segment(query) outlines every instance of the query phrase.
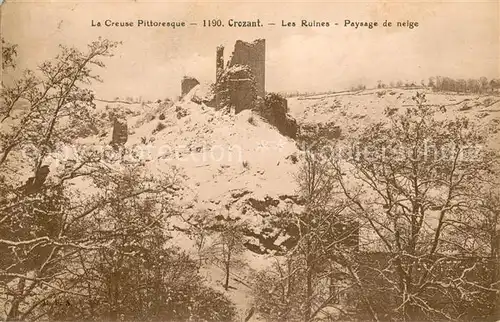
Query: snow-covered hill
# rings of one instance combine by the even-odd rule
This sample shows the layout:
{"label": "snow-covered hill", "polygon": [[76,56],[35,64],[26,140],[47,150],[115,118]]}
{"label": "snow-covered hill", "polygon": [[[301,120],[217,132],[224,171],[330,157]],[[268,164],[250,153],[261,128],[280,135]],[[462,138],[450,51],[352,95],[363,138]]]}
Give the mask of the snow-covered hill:
{"label": "snow-covered hill", "polygon": [[[197,86],[182,99],[176,102],[166,101],[150,104],[111,102],[99,102],[96,112],[103,124],[99,129],[99,134],[80,139],[78,144],[110,146],[112,132],[112,118],[119,117],[126,120],[128,127],[128,137],[122,162],[135,162],[142,165],[148,173],[155,174],[171,171],[174,166],[183,177],[181,196],[176,202],[176,207],[189,219],[191,215],[211,221],[236,219],[249,226],[248,242],[263,251],[262,241],[266,239],[277,246],[287,238],[272,223],[272,214],[279,210],[301,211],[303,206],[298,198],[295,178],[299,165],[297,160],[301,153],[296,141],[283,135],[254,112],[246,110],[236,115],[227,109],[216,110],[203,104],[197,97],[203,95],[201,86]],[[346,93],[292,98],[288,100],[289,113],[298,121],[299,125],[313,127],[319,124],[340,127],[339,140],[357,136],[367,124],[385,119],[387,111],[398,113],[415,104],[412,98],[417,90],[385,89]],[[427,103],[442,111],[438,117],[450,118],[463,115],[479,123],[489,134],[490,144],[497,149],[500,136],[500,96],[443,94],[427,92]],[[269,265],[268,255],[261,255],[248,251],[245,255],[245,261],[250,264],[245,270],[237,271],[233,277],[234,288],[229,291],[242,316],[251,306],[250,287],[245,279],[252,270],[260,270]],[[221,288],[222,272],[220,268],[208,265],[203,271],[207,279],[214,287]],[[182,247],[191,251],[189,239],[179,231],[174,240]],[[174,224],[181,231],[189,226],[180,220]],[[50,169],[55,170],[57,159]]]}
{"label": "snow-covered hill", "polygon": [[[412,97],[416,94],[417,90],[393,89],[380,89],[376,90],[368,90],[357,92],[346,92],[335,94],[289,98],[290,112],[297,120],[301,124],[333,123],[341,127],[343,136],[351,137],[356,135],[366,125],[386,118],[385,110],[388,109],[392,112],[403,112],[407,107],[415,106]],[[437,93],[427,90],[418,90],[418,91],[426,93],[427,104],[444,113],[437,113],[436,117],[452,119],[458,116],[465,116],[481,125],[489,134],[490,142],[494,147],[498,147],[497,142],[500,142],[500,97],[491,95],[467,95],[447,93]]]}

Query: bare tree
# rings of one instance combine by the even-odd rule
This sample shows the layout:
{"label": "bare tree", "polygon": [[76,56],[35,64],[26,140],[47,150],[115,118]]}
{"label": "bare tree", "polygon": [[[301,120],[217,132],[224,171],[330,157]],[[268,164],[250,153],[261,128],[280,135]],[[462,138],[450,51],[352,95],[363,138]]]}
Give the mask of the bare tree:
{"label": "bare tree", "polygon": [[[5,320],[74,319],[104,319],[117,320],[123,316],[130,319],[192,319],[230,320],[235,313],[231,303],[222,295],[204,286],[196,270],[196,266],[185,254],[167,245],[169,237],[165,228],[168,220],[177,214],[170,201],[177,193],[179,182],[178,174],[175,170],[153,177],[145,172],[141,164],[130,164],[119,161],[110,162],[101,151],[77,145],[76,138],[92,134],[84,131],[96,126],[92,110],[95,106],[91,83],[100,80],[93,67],[105,67],[100,58],[110,57],[117,43],[100,39],[89,45],[86,53],[73,48],[63,48],[55,59],[42,63],[36,71],[27,71],[16,81],[2,89],[0,111],[0,250],[0,300],[4,307]],[[49,167],[49,160],[56,155],[60,146],[77,148],[76,154],[70,159],[62,158],[58,167]],[[19,182],[19,173],[26,168],[34,174],[25,182]],[[38,152],[32,154],[25,152],[30,146]],[[188,308],[188,301],[196,302],[198,306]]]}
{"label": "bare tree", "polygon": [[[1,93],[2,103],[0,110],[0,122],[9,127],[9,131],[1,132],[0,137],[0,166],[6,162],[10,153],[30,145],[38,148],[39,154],[33,161],[34,174],[40,169],[47,154],[54,149],[56,143],[68,143],[78,135],[79,131],[85,130],[94,126],[90,110],[95,107],[93,92],[87,87],[94,81],[100,81],[99,76],[93,74],[92,67],[105,67],[104,63],[99,59],[112,56],[112,50],[119,44],[106,40],[99,40],[90,44],[85,54],[74,48],[61,47],[62,51],[54,60],[42,63],[36,72],[29,70],[25,71],[22,77],[9,86],[3,88]],[[21,104],[26,107],[20,114],[12,115],[14,108]]]}
{"label": "bare tree", "polygon": [[[2,235],[0,246],[4,255],[1,263],[0,274],[3,288],[10,304],[7,313],[7,319],[20,319],[23,315],[20,305],[43,287],[61,289],[49,278],[55,274],[54,270],[68,254],[67,249],[84,249],[91,247],[83,236],[73,235],[71,228],[78,226],[78,219],[84,217],[99,207],[100,203],[89,203],[87,208],[73,208],[67,194],[67,183],[72,179],[91,175],[104,170],[99,164],[99,157],[91,153],[65,168],[54,182],[46,184],[46,180],[49,170],[48,166],[43,164],[49,152],[53,151],[57,142],[68,142],[77,127],[73,124],[80,121],[82,126],[89,126],[88,117],[89,113],[88,109],[93,106],[93,93],[81,86],[90,84],[90,80],[98,80],[97,76],[92,75],[91,65],[104,66],[99,57],[111,56],[111,51],[117,44],[106,40],[100,40],[90,44],[88,53],[84,54],[75,49],[63,48],[62,53],[53,61],[45,62],[38,67],[39,76],[31,71],[25,71],[22,77],[10,85],[3,87],[1,94],[0,120],[2,127],[0,134],[0,169],[4,175],[0,178],[0,228]],[[21,168],[31,166],[34,175],[26,184],[16,181],[16,175]],[[3,64],[14,67],[15,47],[11,45],[10,49],[3,48]],[[26,154],[27,146],[40,147],[40,153],[33,155]],[[69,212],[77,217],[73,222],[77,226],[71,227]],[[24,312],[30,311],[39,304],[35,303]]]}
{"label": "bare tree", "polygon": [[488,314],[492,303],[483,300],[483,295],[495,292],[491,279],[481,276],[491,274],[491,259],[488,249],[473,243],[458,244],[454,235],[459,227],[465,225],[464,216],[476,210],[482,197],[477,188],[491,175],[496,160],[484,147],[485,139],[475,127],[466,119],[439,121],[434,118],[434,112],[425,103],[425,95],[418,94],[414,97],[417,107],[409,109],[404,115],[391,115],[389,124],[375,124],[367,129],[358,145],[359,154],[349,156],[348,161],[334,161],[338,182],[349,205],[350,214],[359,218],[361,225],[365,227],[363,236],[369,239],[364,249],[365,257],[357,269],[360,276],[373,283],[367,285],[374,288],[372,298],[382,298],[384,302],[377,308],[384,319],[393,318],[405,320],[475,318]]}
{"label": "bare tree", "polygon": [[[133,178],[127,179],[119,172],[111,172],[107,169],[91,169],[87,166],[78,178],[90,178],[89,187],[97,192],[80,199],[74,197],[74,193],[80,193],[71,188],[69,181],[49,180],[38,191],[2,200],[0,248],[4,257],[0,261],[0,287],[7,303],[7,320],[37,319],[41,305],[48,300],[69,294],[84,297],[91,296],[81,286],[81,280],[86,277],[77,272],[89,264],[81,258],[96,260],[95,252],[125,251],[122,245],[126,236],[135,237],[134,233],[139,229],[152,229],[161,223],[168,209],[166,201],[174,192],[174,182],[169,179],[164,180],[148,178],[134,174]],[[145,198],[149,201],[150,207],[159,203],[157,220],[141,220],[142,227],[124,226],[113,225],[111,214],[120,215],[110,211],[108,216],[103,212],[115,204],[136,202]],[[112,187],[115,183],[121,187],[120,194],[107,192],[106,187],[96,188],[103,183]],[[126,183],[131,184],[125,188]]]}
{"label": "bare tree", "polygon": [[222,265],[224,272],[224,281],[223,285],[225,290],[228,291],[230,287],[230,278],[232,269],[236,268],[240,268],[244,266],[244,262],[242,261],[241,256],[245,249],[244,245],[245,239],[243,232],[244,226],[242,223],[229,219],[228,223],[224,223],[218,232],[214,232],[213,239],[206,252],[209,259],[216,264]]}
{"label": "bare tree", "polygon": [[88,234],[92,234],[95,242],[105,243],[105,247],[95,247],[90,250],[82,251],[69,262],[69,268],[62,281],[63,285],[74,285],[72,289],[83,295],[77,296],[72,293],[66,293],[47,301],[48,307],[45,311],[49,319],[64,320],[109,320],[113,321],[145,319],[172,320],[198,319],[205,320],[226,320],[232,318],[234,311],[230,303],[223,295],[204,286],[198,271],[197,263],[179,249],[169,244],[170,235],[166,224],[170,218],[178,215],[170,203],[170,196],[157,193],[140,194],[123,200],[135,186],[144,184],[144,179],[133,172],[126,172],[106,179],[105,193],[112,196],[105,207],[101,207],[87,223],[86,227]]}
{"label": "bare tree", "polygon": [[341,312],[341,307],[338,303],[339,294],[344,290],[337,282],[347,272],[344,268],[347,255],[356,250],[358,229],[357,224],[342,216],[345,206],[343,201],[336,198],[335,183],[337,175],[329,162],[329,154],[322,143],[314,145],[315,150],[305,152],[296,179],[299,189],[299,193],[304,202],[305,210],[300,213],[282,213],[277,216],[281,218],[280,225],[284,227],[294,241],[282,259],[277,259],[272,272],[263,272],[258,276],[267,282],[260,284],[257,290],[258,309],[273,320],[310,321],[317,319],[327,308],[334,307]]}

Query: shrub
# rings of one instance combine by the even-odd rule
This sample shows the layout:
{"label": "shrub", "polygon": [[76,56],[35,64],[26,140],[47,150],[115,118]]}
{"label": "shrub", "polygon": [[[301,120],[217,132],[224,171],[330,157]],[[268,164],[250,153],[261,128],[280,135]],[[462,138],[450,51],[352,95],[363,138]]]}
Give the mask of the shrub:
{"label": "shrub", "polygon": [[[202,278],[197,272],[197,264],[185,255],[173,249],[166,250],[171,254],[163,258],[163,264],[161,257],[149,258],[148,262],[154,265],[142,264],[138,261],[124,264],[133,265],[138,268],[125,271],[128,277],[120,280],[120,287],[118,295],[126,301],[122,303],[110,303],[108,298],[98,299],[91,297],[82,297],[69,294],[56,296],[51,300],[46,301],[49,308],[48,316],[50,320],[61,321],[69,321],[92,320],[105,321],[117,318],[132,321],[216,321],[224,322],[234,321],[236,314],[235,306],[223,293],[203,285]],[[161,275],[155,274],[155,265],[161,265],[163,271]],[[139,279],[143,286],[139,292],[136,286]],[[102,270],[100,274],[107,274],[110,272]],[[128,261],[135,261],[131,257]],[[99,291],[105,292],[105,288]]]}
{"label": "shrub", "polygon": [[166,128],[166,125],[161,122],[159,122],[156,127],[153,131],[153,134],[157,133],[161,131]]}

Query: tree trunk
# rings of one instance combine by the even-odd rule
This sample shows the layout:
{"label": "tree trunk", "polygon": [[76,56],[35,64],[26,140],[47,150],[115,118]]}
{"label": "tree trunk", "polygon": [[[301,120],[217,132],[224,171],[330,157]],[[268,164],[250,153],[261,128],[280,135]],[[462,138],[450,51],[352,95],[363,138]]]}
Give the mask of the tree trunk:
{"label": "tree trunk", "polygon": [[120,274],[119,271],[115,271],[110,273],[110,284],[109,288],[110,288],[109,294],[110,298],[109,300],[110,308],[109,317],[110,321],[118,321],[119,315],[119,303],[118,299],[119,295],[119,278]]}
{"label": "tree trunk", "polygon": [[[496,215],[495,220],[495,224],[493,232],[491,249],[492,251],[492,259],[494,264],[492,268],[492,284],[497,282],[500,277],[500,224],[498,221],[498,215]],[[497,292],[492,294],[494,298],[493,301],[494,305],[493,320],[496,321],[500,320],[500,285],[497,285]]]}
{"label": "tree trunk", "polygon": [[25,284],[25,280],[24,278],[20,278],[17,284],[17,293],[13,301],[6,318],[6,321],[15,321],[19,320],[20,313],[19,310],[19,306],[22,300],[24,291]]}
{"label": "tree trunk", "polygon": [[227,260],[225,264],[225,268],[226,274],[225,283],[224,287],[227,292],[229,288],[229,281],[230,267],[231,253],[228,247]]}
{"label": "tree trunk", "polygon": [[292,270],[292,266],[291,261],[289,258],[287,261],[287,290],[286,297],[289,299],[292,293],[292,284],[293,286],[291,274]]}
{"label": "tree trunk", "polygon": [[409,303],[405,303],[403,307],[403,320],[408,322],[417,321],[416,313],[415,308],[412,304]]}
{"label": "tree trunk", "polygon": [[306,297],[304,320],[305,322],[309,322],[311,318],[311,311],[312,289],[312,271],[309,267],[308,269],[306,281],[307,285]]}
{"label": "tree trunk", "polygon": [[309,322],[311,318],[311,315],[312,305],[311,305],[313,289],[312,284],[313,273],[312,264],[311,246],[309,240],[307,240],[306,251],[306,299],[304,315],[304,320],[305,322]]}

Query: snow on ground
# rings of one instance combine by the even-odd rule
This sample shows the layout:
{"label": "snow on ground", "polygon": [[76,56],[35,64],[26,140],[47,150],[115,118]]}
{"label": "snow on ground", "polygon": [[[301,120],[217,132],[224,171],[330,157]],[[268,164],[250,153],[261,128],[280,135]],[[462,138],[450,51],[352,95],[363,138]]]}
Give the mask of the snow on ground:
{"label": "snow on ground", "polygon": [[[287,157],[293,154],[300,154],[295,142],[281,134],[252,111],[247,110],[236,115],[224,109],[218,111],[201,103],[195,103],[191,99],[205,96],[203,87],[197,86],[178,102],[142,104],[107,103],[104,107],[100,105],[100,111],[120,113],[126,118],[129,125],[129,136],[125,148],[136,152],[135,160],[144,165],[146,171],[152,174],[168,173],[175,166],[183,176],[183,191],[177,205],[186,213],[239,217],[255,228],[256,232],[267,225],[266,219],[256,215],[245,206],[249,198],[263,200],[268,196],[276,199],[280,196],[296,194],[297,188],[294,177],[299,165],[291,162]],[[388,108],[400,112],[415,105],[412,97],[418,90],[390,89],[380,89],[324,95],[291,98],[288,105],[290,112],[300,124],[332,122],[340,126],[344,137],[356,136],[366,125],[386,118],[384,111]],[[500,97],[489,95],[464,95],[435,93],[426,91],[427,103],[441,111],[435,115],[441,118],[453,118],[457,116],[465,116],[475,120],[489,132],[490,144],[497,147],[500,140]],[[105,134],[80,140],[83,145],[89,143],[107,145],[111,140],[111,127],[103,130]]]}
{"label": "snow on ground", "polygon": [[498,148],[500,140],[500,97],[492,95],[479,95],[447,93],[437,93],[423,89],[380,89],[357,92],[290,98],[288,104],[291,113],[299,123],[320,123],[333,122],[341,127],[343,134],[354,135],[365,126],[371,123],[385,119],[384,110],[388,108],[403,112],[406,108],[416,106],[412,98],[418,91],[426,94],[427,104],[435,106],[438,111],[443,106],[446,113],[436,113],[437,117],[452,119],[458,116],[466,116],[478,122],[483,127],[489,131],[490,143],[492,147]]}
{"label": "snow on ground", "polygon": [[170,167],[175,166],[186,176],[185,187],[186,195],[184,199],[186,206],[198,208],[200,210],[210,209],[224,211],[226,205],[233,199],[232,194],[236,191],[250,191],[255,198],[263,199],[266,195],[293,194],[297,191],[292,177],[297,167],[285,158],[298,151],[294,141],[284,136],[251,111],[244,111],[236,115],[222,111],[217,111],[202,104],[196,104],[187,99],[194,94],[195,88],[181,101],[171,106],[163,112],[164,120],[155,119],[130,129],[133,133],[129,138],[125,146],[133,150],[148,151],[145,165],[151,173],[168,171]]}
{"label": "snow on ground", "polygon": [[[249,198],[263,200],[268,196],[277,200],[281,196],[297,194],[297,187],[293,177],[299,166],[290,161],[288,156],[300,153],[295,141],[282,135],[252,111],[247,110],[236,115],[224,109],[216,111],[202,103],[194,103],[191,99],[203,96],[203,88],[197,86],[179,102],[142,103],[98,102],[96,114],[109,122],[100,129],[98,135],[80,139],[75,146],[101,145],[109,148],[112,132],[112,117],[117,116],[127,119],[129,136],[125,147],[128,151],[128,158],[143,165],[146,171],[152,174],[169,173],[174,165],[183,176],[182,183],[182,197],[177,202],[177,206],[185,213],[239,217],[257,229],[268,225],[266,219],[250,211],[243,211]],[[357,92],[293,98],[287,100],[290,112],[300,124],[333,122],[340,126],[345,137],[355,136],[365,125],[385,119],[384,110],[389,108],[401,111],[415,104],[411,98],[417,90],[386,89]],[[443,94],[427,92],[428,103],[437,108],[445,106],[446,112],[440,117],[466,116],[476,120],[489,131],[491,144],[497,148],[500,141],[500,96]],[[242,271],[235,271],[231,284],[236,288],[229,291],[230,297],[236,304],[242,317],[251,306],[251,294],[247,279],[251,271],[268,269],[272,262],[268,256],[255,254],[248,251],[244,255],[248,267]],[[202,271],[210,285],[222,290],[223,270],[210,264]],[[187,250],[193,251],[192,242],[181,233],[175,233],[173,241]],[[51,173],[57,170],[58,160],[54,157],[51,167]],[[85,182],[80,182],[79,186],[83,190]],[[277,243],[284,241],[280,236]]]}

